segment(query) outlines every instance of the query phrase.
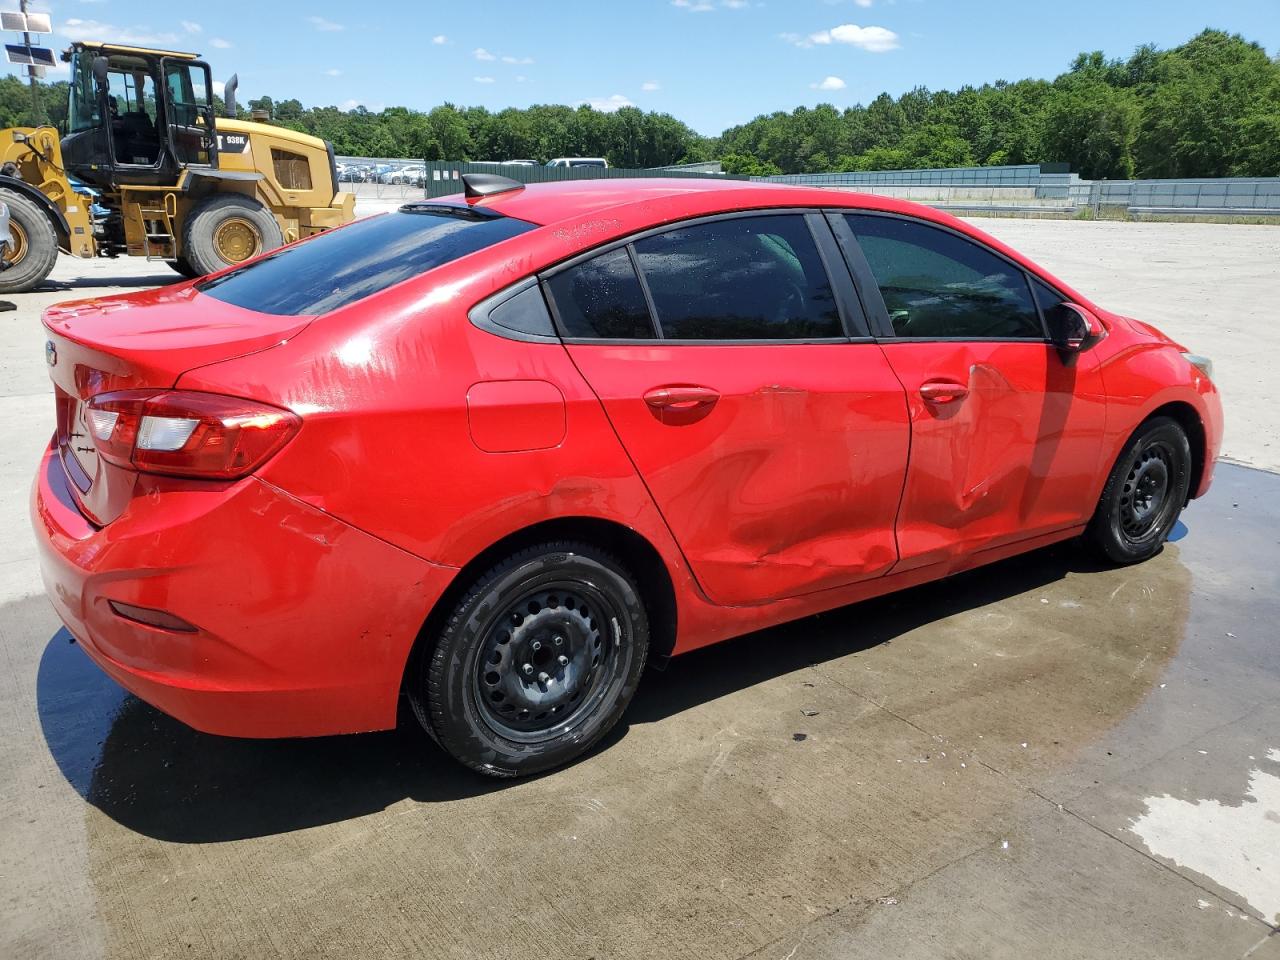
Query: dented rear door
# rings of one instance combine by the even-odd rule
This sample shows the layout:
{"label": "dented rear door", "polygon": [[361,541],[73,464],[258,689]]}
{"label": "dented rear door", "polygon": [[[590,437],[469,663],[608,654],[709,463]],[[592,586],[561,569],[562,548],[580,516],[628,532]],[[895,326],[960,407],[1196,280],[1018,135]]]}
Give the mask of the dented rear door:
{"label": "dented rear door", "polygon": [[546,284],[569,354],[592,386],[705,592],[720,604],[748,604],[804,594],[882,575],[898,560],[892,526],[904,479],[908,442],[906,403],[902,389],[880,349],[861,334],[860,317],[849,317],[837,285],[853,288],[841,264],[829,275],[830,259],[818,248],[840,257],[824,221],[790,213],[690,224],[602,252],[549,278]]}

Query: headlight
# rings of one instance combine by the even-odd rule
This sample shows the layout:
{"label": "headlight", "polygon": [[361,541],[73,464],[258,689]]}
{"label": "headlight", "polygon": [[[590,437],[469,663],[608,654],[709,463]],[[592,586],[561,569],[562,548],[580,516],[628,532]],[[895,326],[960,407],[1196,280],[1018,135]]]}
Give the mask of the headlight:
{"label": "headlight", "polygon": [[1183,353],[1182,355],[1192,366],[1196,368],[1207,378],[1212,380],[1213,370],[1213,364],[1212,360],[1204,356],[1192,353]]}

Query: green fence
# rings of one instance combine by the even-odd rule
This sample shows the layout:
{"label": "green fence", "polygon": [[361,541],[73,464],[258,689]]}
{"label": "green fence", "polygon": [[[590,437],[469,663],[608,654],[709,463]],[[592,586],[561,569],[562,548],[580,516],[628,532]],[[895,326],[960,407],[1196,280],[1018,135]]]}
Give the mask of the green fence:
{"label": "green fence", "polygon": [[570,180],[661,177],[666,178],[722,179],[747,181],[749,177],[684,171],[588,167],[551,167],[513,164],[436,161],[427,161],[425,165],[425,191],[428,199],[462,192],[461,175],[469,173],[492,173],[525,183],[538,183]]}

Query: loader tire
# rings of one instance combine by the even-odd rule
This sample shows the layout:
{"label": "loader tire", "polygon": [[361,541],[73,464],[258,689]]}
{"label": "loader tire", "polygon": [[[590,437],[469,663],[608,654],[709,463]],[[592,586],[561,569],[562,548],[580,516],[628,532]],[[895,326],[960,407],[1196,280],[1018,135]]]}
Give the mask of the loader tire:
{"label": "loader tire", "polygon": [[55,265],[58,252],[57,238],[53,224],[46,212],[29,198],[10,190],[0,189],[0,202],[7,204],[10,214],[11,242],[3,246],[0,256],[11,265],[0,271],[0,293],[17,293],[29,291],[45,280]]}
{"label": "loader tire", "polygon": [[193,209],[184,226],[183,256],[198,276],[215,272],[281,246],[284,241],[280,227],[271,212],[256,199],[237,194],[217,194],[206,199]]}
{"label": "loader tire", "polygon": [[184,256],[173,260],[167,260],[166,263],[176,272],[189,279],[193,279],[201,276]]}

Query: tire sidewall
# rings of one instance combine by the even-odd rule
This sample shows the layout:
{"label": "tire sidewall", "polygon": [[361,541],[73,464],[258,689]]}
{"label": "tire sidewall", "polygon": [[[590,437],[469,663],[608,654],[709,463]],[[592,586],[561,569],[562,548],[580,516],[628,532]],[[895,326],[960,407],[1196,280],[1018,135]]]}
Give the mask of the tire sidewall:
{"label": "tire sidewall", "polygon": [[218,227],[227,220],[236,217],[252,221],[260,234],[261,247],[254,256],[283,246],[283,235],[273,215],[259,200],[239,194],[216,194],[199,203],[188,216],[185,228],[182,258],[186,260],[197,276],[215,272],[233,264],[223,260],[217,253],[213,238]]}
{"label": "tire sidewall", "polygon": [[[1186,433],[1178,423],[1170,418],[1159,417],[1144,425],[1130,441],[1109,476],[1103,498],[1093,522],[1091,532],[1096,543],[1109,558],[1118,563],[1137,563],[1158,554],[1176,522],[1189,493],[1191,462],[1190,444]],[[1170,443],[1178,458],[1165,500],[1174,504],[1158,535],[1135,542],[1124,533],[1120,518],[1120,500],[1123,486],[1140,453],[1152,443],[1161,440]]]}
{"label": "tire sidewall", "polygon": [[24,292],[35,287],[47,277],[55,265],[58,252],[57,234],[47,214],[28,198],[9,190],[0,191],[0,201],[9,207],[11,223],[18,222],[26,237],[27,249],[21,263],[0,272],[0,293]]}
{"label": "tire sidewall", "polygon": [[[493,776],[518,776],[557,766],[585,752],[614,726],[630,701],[642,674],[648,643],[648,626],[644,606],[635,584],[623,570],[604,556],[577,549],[553,551],[526,557],[490,572],[463,600],[441,636],[419,685],[425,682],[433,737],[448,751],[471,767]],[[529,743],[509,740],[489,725],[477,705],[474,680],[488,629],[508,604],[546,581],[563,581],[566,577],[583,579],[607,595],[617,609],[621,637],[616,636],[612,623],[606,625],[616,661],[606,689],[595,708],[580,718],[569,731],[551,740]]]}

